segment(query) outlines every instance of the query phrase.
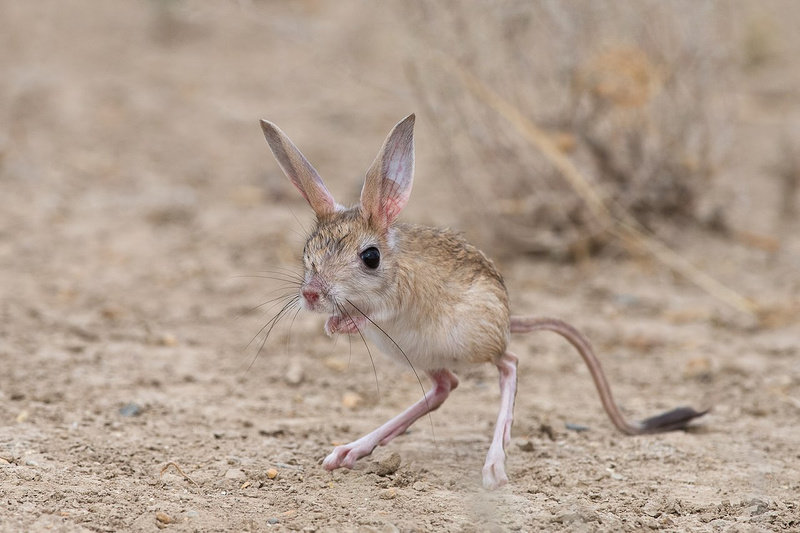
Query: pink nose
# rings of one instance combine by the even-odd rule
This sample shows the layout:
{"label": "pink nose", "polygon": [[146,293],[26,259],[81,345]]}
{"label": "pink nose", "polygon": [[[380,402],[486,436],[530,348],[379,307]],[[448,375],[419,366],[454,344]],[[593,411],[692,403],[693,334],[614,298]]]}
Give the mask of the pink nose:
{"label": "pink nose", "polygon": [[305,288],[300,292],[306,301],[310,304],[316,303],[319,299],[320,295],[318,291],[309,288]]}

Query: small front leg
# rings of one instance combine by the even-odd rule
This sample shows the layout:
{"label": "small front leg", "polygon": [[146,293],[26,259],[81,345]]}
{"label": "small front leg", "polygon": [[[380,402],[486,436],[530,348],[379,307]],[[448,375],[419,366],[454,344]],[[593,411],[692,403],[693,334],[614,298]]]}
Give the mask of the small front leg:
{"label": "small front leg", "polygon": [[434,386],[425,396],[402,413],[368,434],[351,443],[335,447],[331,454],[327,456],[323,462],[323,467],[327,470],[333,470],[341,467],[352,468],[357,460],[372,453],[376,446],[386,444],[395,437],[403,433],[419,418],[441,406],[449,395],[458,385],[458,379],[450,370],[444,369],[428,373],[434,382]]}
{"label": "small front leg", "polygon": [[509,444],[510,440],[516,391],[518,357],[510,352],[506,352],[496,364],[499,371],[499,381],[501,393],[501,404],[493,439],[483,469],[483,486],[488,489],[495,489],[507,483],[508,479],[505,470],[505,447]]}

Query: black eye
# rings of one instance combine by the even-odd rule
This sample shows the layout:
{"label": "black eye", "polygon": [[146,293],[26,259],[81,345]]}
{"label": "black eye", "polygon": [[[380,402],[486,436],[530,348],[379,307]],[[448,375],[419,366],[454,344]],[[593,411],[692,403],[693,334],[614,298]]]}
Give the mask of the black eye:
{"label": "black eye", "polygon": [[366,266],[371,269],[375,269],[379,266],[380,262],[380,253],[378,249],[374,247],[369,247],[360,253],[360,257]]}

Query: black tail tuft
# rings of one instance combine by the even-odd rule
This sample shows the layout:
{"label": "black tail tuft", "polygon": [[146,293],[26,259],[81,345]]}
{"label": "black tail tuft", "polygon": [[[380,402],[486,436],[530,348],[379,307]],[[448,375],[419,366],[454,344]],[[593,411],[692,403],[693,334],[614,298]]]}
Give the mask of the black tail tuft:
{"label": "black tail tuft", "polygon": [[680,407],[646,419],[638,423],[642,433],[653,433],[684,429],[690,421],[706,414],[708,409],[699,412],[690,407]]}

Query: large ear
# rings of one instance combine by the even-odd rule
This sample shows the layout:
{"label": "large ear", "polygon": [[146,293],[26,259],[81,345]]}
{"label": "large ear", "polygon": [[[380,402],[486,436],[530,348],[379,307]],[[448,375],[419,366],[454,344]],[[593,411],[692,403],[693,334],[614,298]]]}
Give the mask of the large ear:
{"label": "large ear", "polygon": [[385,230],[397,217],[407,202],[411,193],[414,170],[414,149],[413,132],[415,115],[411,114],[396,125],[389,134],[375,160],[367,172],[365,181],[361,194],[361,208],[365,217]]}
{"label": "large ear", "polygon": [[260,123],[266,139],[272,151],[284,173],[301,193],[311,206],[315,213],[320,216],[332,213],[336,210],[335,200],[325,186],[319,174],[287,136],[274,124],[261,119]]}

